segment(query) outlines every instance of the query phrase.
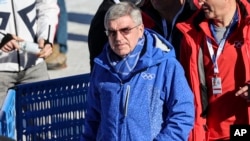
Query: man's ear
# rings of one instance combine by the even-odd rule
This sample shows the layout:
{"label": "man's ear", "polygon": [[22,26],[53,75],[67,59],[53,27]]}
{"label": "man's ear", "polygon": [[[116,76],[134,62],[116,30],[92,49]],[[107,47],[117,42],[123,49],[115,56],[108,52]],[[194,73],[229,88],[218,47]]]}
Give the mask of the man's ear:
{"label": "man's ear", "polygon": [[144,30],[144,24],[142,24],[139,26],[140,34],[141,32],[141,38],[143,36]]}

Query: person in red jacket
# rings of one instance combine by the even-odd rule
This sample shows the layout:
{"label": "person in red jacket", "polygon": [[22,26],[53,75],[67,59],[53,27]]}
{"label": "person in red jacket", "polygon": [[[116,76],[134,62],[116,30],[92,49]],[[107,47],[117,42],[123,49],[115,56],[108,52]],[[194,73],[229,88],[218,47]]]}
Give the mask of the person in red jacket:
{"label": "person in red jacket", "polygon": [[230,125],[237,124],[249,124],[248,107],[248,101],[244,98],[247,93],[247,88],[246,84],[250,79],[250,11],[250,2],[245,0],[229,0],[225,1],[211,0],[198,0],[201,7],[189,20],[177,24],[177,27],[182,31],[183,35],[180,52],[180,61],[183,66],[191,88],[195,96],[196,115],[195,124],[188,141],[222,141],[229,140],[230,136]]}

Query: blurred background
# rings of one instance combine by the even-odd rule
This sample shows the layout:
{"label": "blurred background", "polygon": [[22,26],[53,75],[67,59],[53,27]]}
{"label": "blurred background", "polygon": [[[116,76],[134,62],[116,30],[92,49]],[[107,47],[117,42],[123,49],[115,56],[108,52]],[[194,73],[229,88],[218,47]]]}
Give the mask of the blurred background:
{"label": "blurred background", "polygon": [[95,13],[99,5],[101,4],[102,0],[65,0],[67,12],[68,14],[68,41],[67,39],[68,47],[68,52],[66,53],[67,59],[67,67],[62,69],[56,70],[49,70],[49,74],[51,78],[51,79],[56,78],[63,77],[80,74],[86,73],[90,73],[89,56],[88,47],[87,42],[89,26],[93,16]]}

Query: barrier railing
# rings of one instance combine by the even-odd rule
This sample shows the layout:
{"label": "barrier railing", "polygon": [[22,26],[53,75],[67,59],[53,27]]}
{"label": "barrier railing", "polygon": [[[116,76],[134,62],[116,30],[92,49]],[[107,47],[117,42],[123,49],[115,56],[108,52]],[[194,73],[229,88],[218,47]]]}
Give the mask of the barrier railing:
{"label": "barrier railing", "polygon": [[0,118],[2,126],[2,135],[10,137],[15,139],[15,128],[16,130],[16,137],[17,141],[38,141],[42,140],[51,141],[65,141],[70,140],[74,141],[78,140],[83,130],[84,114],[86,106],[86,96],[89,85],[89,74],[81,74],[83,75],[78,75],[55,79],[49,80],[26,84],[21,84],[14,87],[9,90],[8,95],[9,99],[6,98],[4,105],[9,105],[10,108],[2,108],[0,114]]}

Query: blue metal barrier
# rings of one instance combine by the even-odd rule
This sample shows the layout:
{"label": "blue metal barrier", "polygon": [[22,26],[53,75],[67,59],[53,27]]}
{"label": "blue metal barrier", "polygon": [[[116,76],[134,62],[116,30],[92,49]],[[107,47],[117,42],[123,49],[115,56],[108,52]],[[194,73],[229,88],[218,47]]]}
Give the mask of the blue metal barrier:
{"label": "blue metal barrier", "polygon": [[[86,96],[89,85],[89,74],[81,74],[83,75],[78,75],[55,79],[49,80],[26,84],[21,84],[8,91],[14,91],[16,98],[14,98],[16,107],[14,109],[16,113],[15,120],[10,117],[12,123],[14,124],[9,126],[9,130],[12,130],[5,135],[9,137],[13,137],[12,131],[14,132],[13,126],[16,125],[17,141],[41,141],[39,140],[48,141],[78,141],[83,130],[84,118],[84,112],[86,109]],[[9,119],[5,119],[6,122]]]}

